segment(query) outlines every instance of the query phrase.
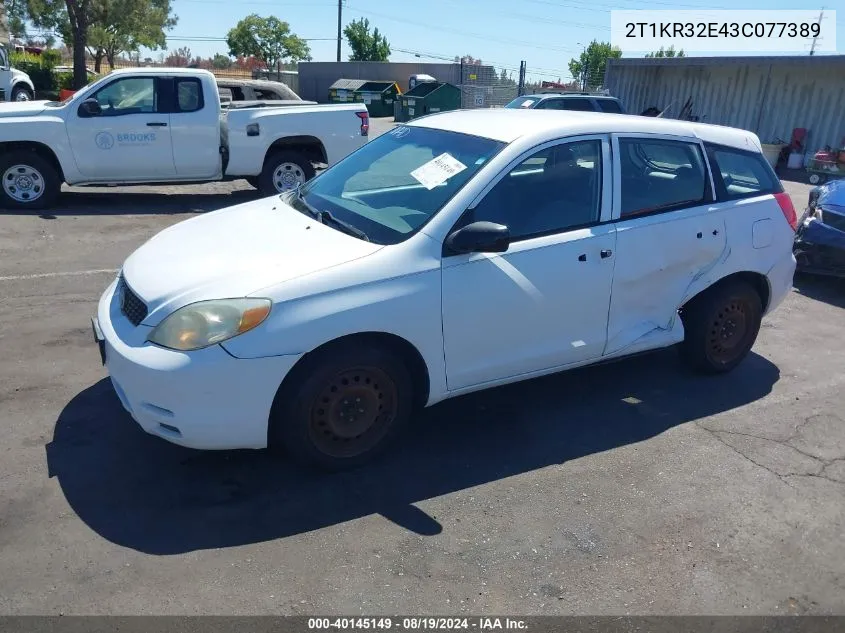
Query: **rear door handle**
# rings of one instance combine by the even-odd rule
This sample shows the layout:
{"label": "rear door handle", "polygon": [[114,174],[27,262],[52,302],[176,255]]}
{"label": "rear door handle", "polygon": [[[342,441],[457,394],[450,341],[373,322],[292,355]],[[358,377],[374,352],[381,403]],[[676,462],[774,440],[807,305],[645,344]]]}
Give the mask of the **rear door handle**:
{"label": "rear door handle", "polygon": [[579,254],[578,261],[581,262],[585,262],[587,261],[587,257],[586,254],[581,254],[580,256]]}
{"label": "rear door handle", "polygon": [[612,256],[612,250],[608,249],[604,249],[606,250],[601,250],[600,253],[601,258],[608,258]]}
{"label": "rear door handle", "polygon": [[162,122],[148,122],[146,125],[149,127],[166,127],[168,123]]}

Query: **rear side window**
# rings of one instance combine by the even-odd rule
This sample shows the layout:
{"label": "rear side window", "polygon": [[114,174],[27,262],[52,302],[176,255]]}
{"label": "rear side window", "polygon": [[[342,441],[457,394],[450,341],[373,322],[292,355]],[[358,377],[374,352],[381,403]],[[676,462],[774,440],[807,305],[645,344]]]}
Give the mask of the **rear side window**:
{"label": "rear side window", "polygon": [[704,158],[699,145],[682,141],[624,138],[619,139],[621,178],[621,214],[622,218],[679,209],[707,203],[712,199]]}
{"label": "rear side window", "polygon": [[185,113],[199,111],[203,106],[203,99],[201,86],[199,80],[192,78],[177,79],[175,83],[176,91],[176,96],[177,112]]}
{"label": "rear side window", "polygon": [[617,101],[610,99],[597,99],[596,101],[603,112],[608,113],[617,113],[619,114],[623,113],[622,109],[620,105]]}
{"label": "rear side window", "polygon": [[570,99],[563,99],[563,109],[567,110],[582,111],[594,111],[594,107],[589,99]]}
{"label": "rear side window", "polygon": [[711,145],[707,147],[719,200],[730,200],[769,194],[778,193],[783,190],[779,181],[762,155],[758,153],[731,148]]}

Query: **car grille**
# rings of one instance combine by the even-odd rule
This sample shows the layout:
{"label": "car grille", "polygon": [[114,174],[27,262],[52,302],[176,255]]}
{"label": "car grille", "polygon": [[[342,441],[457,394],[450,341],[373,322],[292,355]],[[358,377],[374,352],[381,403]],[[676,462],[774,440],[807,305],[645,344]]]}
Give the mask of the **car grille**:
{"label": "car grille", "polygon": [[119,280],[117,289],[119,294],[121,312],[125,315],[134,326],[137,326],[147,317],[148,311],[146,304],[130,289],[122,275]]}
{"label": "car grille", "polygon": [[838,230],[845,232],[845,215],[823,208],[823,219],[824,223]]}

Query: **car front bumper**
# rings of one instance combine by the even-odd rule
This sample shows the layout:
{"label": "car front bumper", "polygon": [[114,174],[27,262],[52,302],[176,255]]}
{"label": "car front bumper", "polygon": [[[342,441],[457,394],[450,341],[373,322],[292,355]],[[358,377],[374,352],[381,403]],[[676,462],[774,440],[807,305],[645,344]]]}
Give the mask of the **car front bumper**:
{"label": "car front bumper", "polygon": [[236,359],[218,345],[191,352],[182,352],[165,349],[145,341],[152,328],[145,326],[134,327],[120,311],[115,280],[101,297],[93,326],[95,337],[101,336],[106,366],[113,386],[122,405],[137,423],[147,432],[179,445],[199,449],[218,449],[263,448],[267,446],[268,423],[272,404],[279,385],[301,356],[281,356],[253,359]]}
{"label": "car front bumper", "polygon": [[796,234],[793,250],[798,263],[798,270],[807,273],[845,277],[845,232],[823,223],[814,218],[803,219]]}

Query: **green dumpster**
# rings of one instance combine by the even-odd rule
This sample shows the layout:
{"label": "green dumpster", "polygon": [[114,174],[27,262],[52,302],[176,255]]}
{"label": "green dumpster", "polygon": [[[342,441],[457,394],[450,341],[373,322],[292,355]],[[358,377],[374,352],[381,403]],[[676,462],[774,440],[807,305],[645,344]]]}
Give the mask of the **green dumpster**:
{"label": "green dumpster", "polygon": [[389,81],[368,81],[356,90],[356,94],[361,95],[363,103],[366,104],[369,113],[371,117],[387,117],[393,115],[394,111],[394,101],[401,95],[401,91],[397,83]]}
{"label": "green dumpster", "polygon": [[361,94],[357,92],[359,88],[369,82],[365,80],[339,79],[330,86],[328,95],[330,103],[339,103],[362,102],[363,98]]}
{"label": "green dumpster", "polygon": [[440,82],[427,82],[418,84],[400,97],[401,105],[398,113],[400,118],[395,119],[400,122],[406,122],[423,115],[452,110],[461,109],[461,92],[459,88],[451,84]]}

